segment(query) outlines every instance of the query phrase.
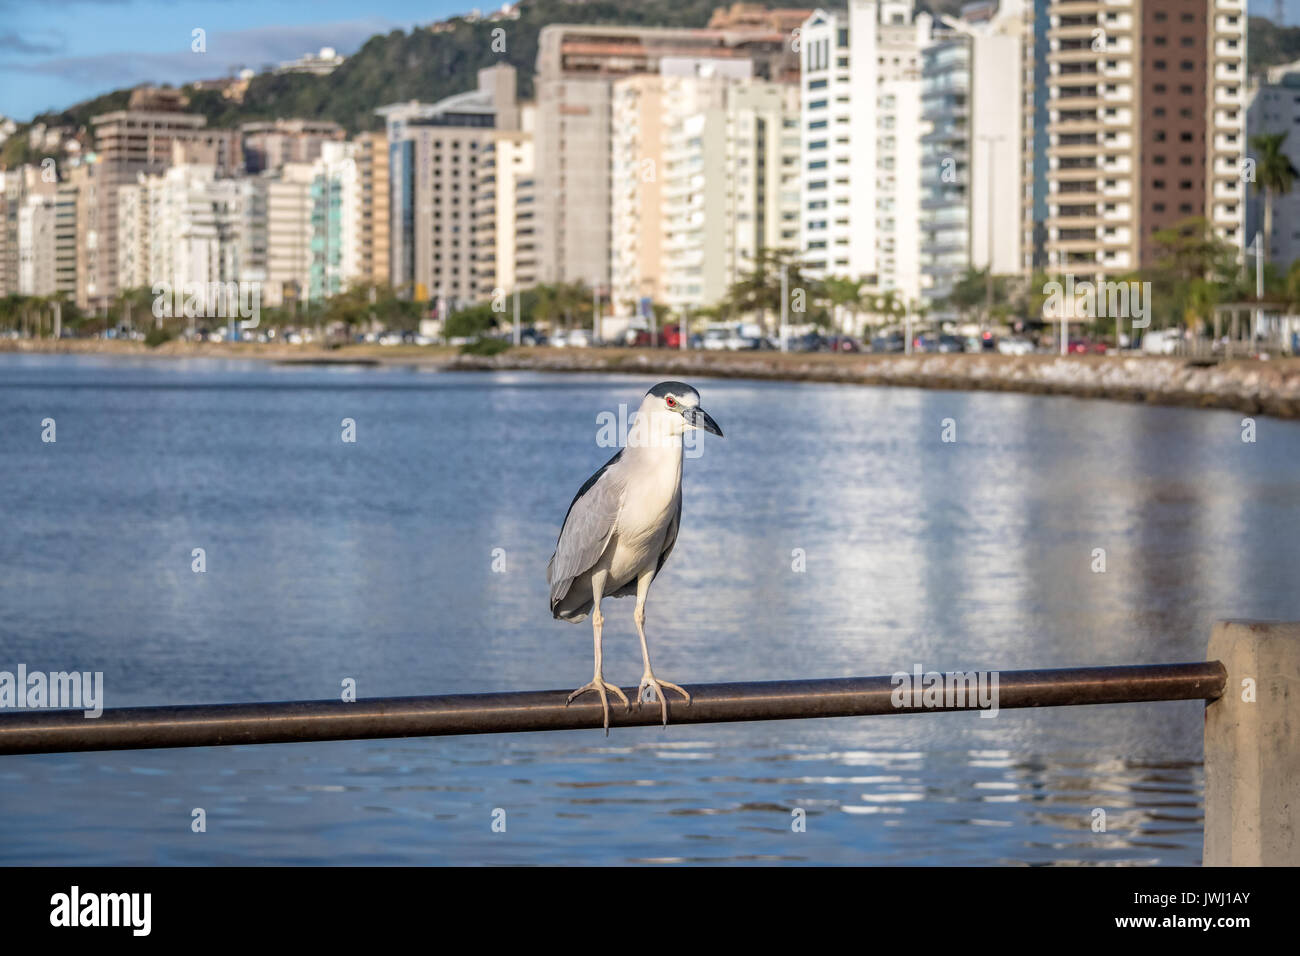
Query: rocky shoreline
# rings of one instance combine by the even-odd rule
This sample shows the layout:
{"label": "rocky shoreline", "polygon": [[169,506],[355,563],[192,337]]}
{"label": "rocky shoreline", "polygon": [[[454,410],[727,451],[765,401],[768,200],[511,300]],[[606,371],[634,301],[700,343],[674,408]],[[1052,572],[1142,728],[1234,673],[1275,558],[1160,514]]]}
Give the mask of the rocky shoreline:
{"label": "rocky shoreline", "polygon": [[704,376],[928,388],[968,391],[1007,391],[1234,410],[1291,419],[1300,418],[1300,359],[1210,361],[1146,356],[1007,356],[995,354],[857,355],[688,352],[597,350],[593,352],[545,349],[505,353],[495,357],[456,356],[447,366],[456,369],[615,372],[687,379]]}
{"label": "rocky shoreline", "polygon": [[1233,410],[1248,414],[1300,420],[1300,359],[1211,361],[1149,356],[1007,356],[998,354],[852,355],[813,353],[673,351],[645,349],[513,349],[493,357],[463,355],[449,348],[354,346],[332,349],[314,347],[170,342],[152,350],[141,343],[91,340],[0,340],[0,352],[89,354],[138,358],[235,358],[301,364],[374,364],[451,371],[459,370],[616,373],[663,378],[722,377],[979,391],[1006,391]]}

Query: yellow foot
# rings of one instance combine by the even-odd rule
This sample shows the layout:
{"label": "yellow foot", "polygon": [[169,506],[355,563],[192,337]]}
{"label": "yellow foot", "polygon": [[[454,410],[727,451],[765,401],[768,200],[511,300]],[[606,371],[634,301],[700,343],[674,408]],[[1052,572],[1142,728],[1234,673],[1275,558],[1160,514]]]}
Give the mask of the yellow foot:
{"label": "yellow foot", "polygon": [[619,687],[604,680],[598,673],[592,681],[571,693],[566,701],[566,706],[583,693],[594,690],[598,693],[601,701],[604,715],[604,727],[607,737],[609,732],[609,707],[607,691],[611,692],[621,699],[626,709],[630,710],[631,704],[626,696]]}
{"label": "yellow foot", "polygon": [[644,701],[647,688],[653,692],[647,697],[652,703],[657,695],[660,703],[662,719],[664,726],[668,724],[668,711],[665,693],[665,688],[678,692],[683,696],[687,705],[691,704],[691,695],[677,684],[668,681],[655,678],[651,672],[647,671],[641,679],[636,695],[638,706]]}

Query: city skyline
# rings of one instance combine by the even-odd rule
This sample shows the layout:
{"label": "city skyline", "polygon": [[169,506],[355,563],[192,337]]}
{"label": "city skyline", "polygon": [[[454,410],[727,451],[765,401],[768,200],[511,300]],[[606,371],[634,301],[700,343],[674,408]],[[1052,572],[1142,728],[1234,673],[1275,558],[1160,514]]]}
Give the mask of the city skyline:
{"label": "city skyline", "polygon": [[[351,136],[340,123],[292,115],[213,126],[179,91],[137,87],[127,106],[91,117],[88,136],[69,127],[33,130],[31,150],[63,150],[57,170],[28,165],[0,175],[0,294],[70,296],[81,310],[108,310],[122,293],[158,282],[258,283],[268,306],[318,303],[360,282],[384,283],[436,321],[521,287],[584,285],[620,319],[646,318],[655,308],[679,317],[719,308],[774,254],[789,255],[812,283],[849,282],[864,296],[891,296],[898,307],[949,314],[956,285],[982,270],[1026,280],[1041,272],[1069,273],[1085,283],[1114,280],[1157,266],[1167,244],[1161,233],[1199,216],[1220,248],[1244,258],[1246,204],[1259,196],[1246,161],[1246,30],[1242,0],[1207,0],[1205,8],[1163,0],[1117,0],[1101,10],[1081,0],[1016,0],[965,6],[962,18],[935,18],[905,0],[850,0],[843,12],[737,4],[716,8],[706,28],[547,23],[538,32],[533,97],[517,102],[517,72],[499,49],[491,67],[458,73],[455,91],[428,101],[372,92],[362,103],[386,131]],[[837,330],[861,335],[864,317],[842,286],[830,307]],[[767,322],[778,309],[756,299],[736,314]],[[994,307],[992,286],[981,302],[986,323]]]}

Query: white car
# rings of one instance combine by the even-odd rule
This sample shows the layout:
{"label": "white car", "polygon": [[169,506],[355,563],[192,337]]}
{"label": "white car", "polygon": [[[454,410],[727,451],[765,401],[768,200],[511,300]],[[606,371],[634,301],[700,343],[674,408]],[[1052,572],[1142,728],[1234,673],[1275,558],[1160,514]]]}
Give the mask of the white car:
{"label": "white car", "polygon": [[710,329],[705,332],[702,342],[704,350],[723,350],[727,348],[727,343],[729,334],[726,330],[720,329]]}
{"label": "white car", "polygon": [[1021,338],[1000,338],[997,344],[997,350],[1000,354],[1011,355],[1026,355],[1033,354],[1035,350],[1033,344],[1029,340]]}
{"label": "white car", "polygon": [[1175,355],[1182,341],[1182,336],[1180,332],[1173,330],[1154,330],[1143,335],[1141,341],[1141,351],[1148,354],[1167,355]]}
{"label": "white car", "polygon": [[567,338],[567,344],[571,347],[583,348],[592,346],[592,338],[590,332],[584,329],[574,329],[569,332]]}

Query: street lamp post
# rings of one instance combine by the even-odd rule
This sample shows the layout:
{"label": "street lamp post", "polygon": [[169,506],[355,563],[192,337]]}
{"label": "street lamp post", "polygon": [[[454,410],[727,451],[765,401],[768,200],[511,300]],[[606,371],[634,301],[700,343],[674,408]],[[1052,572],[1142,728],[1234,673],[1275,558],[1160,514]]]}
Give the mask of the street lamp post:
{"label": "street lamp post", "polygon": [[788,274],[786,265],[782,265],[780,272],[781,295],[780,312],[780,348],[782,352],[788,351]]}

